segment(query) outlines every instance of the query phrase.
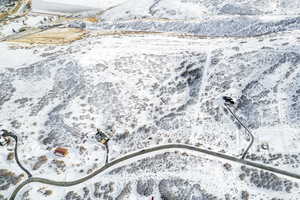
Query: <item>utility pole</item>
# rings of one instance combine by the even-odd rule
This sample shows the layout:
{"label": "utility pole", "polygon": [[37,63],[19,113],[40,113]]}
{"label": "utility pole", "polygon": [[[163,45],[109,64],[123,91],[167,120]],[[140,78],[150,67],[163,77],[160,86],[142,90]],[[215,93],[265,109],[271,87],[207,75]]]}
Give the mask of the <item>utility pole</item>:
{"label": "utility pole", "polygon": [[227,96],[223,96],[224,104],[224,105],[226,108],[231,114],[235,119],[246,131],[250,139],[250,142],[246,149],[242,155],[242,159],[246,159],[245,158],[249,150],[253,144],[254,140],[254,137],[250,130],[247,128],[235,114],[231,109],[230,106],[234,105],[235,102],[234,102],[232,98]]}

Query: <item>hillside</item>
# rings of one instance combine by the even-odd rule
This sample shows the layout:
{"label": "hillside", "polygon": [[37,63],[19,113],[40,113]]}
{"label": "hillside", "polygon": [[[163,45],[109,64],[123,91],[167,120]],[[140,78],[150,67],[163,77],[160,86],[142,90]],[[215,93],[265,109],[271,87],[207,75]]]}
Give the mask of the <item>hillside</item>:
{"label": "hillside", "polygon": [[[16,199],[29,200],[45,199],[54,200],[134,199],[143,200],[155,199],[170,200],[248,200],[252,199],[275,200],[300,200],[300,179],[250,165],[240,159],[249,142],[249,136],[224,106],[222,96],[231,96],[235,101],[232,110],[254,135],[254,143],[245,157],[246,161],[300,175],[300,108],[299,104],[300,82],[300,1],[248,1],[190,0],[129,0],[95,12],[84,12],[65,16],[31,13],[0,23],[0,34],[2,40],[0,48],[0,128],[12,131],[19,139],[18,150],[20,160],[33,176],[58,181],[73,181],[92,174],[106,164],[106,147],[95,140],[96,127],[109,134],[109,162],[141,150],[141,155],[123,161],[75,186],[61,187],[34,182],[27,185],[18,193]],[[0,200],[8,199],[19,184],[27,179],[27,175],[19,168],[13,157],[14,142],[7,146],[0,147]],[[146,153],[147,149],[169,144],[183,144],[236,158],[239,162],[183,148],[167,149]],[[69,154],[65,157],[58,157],[52,152],[58,147],[68,148]]]}

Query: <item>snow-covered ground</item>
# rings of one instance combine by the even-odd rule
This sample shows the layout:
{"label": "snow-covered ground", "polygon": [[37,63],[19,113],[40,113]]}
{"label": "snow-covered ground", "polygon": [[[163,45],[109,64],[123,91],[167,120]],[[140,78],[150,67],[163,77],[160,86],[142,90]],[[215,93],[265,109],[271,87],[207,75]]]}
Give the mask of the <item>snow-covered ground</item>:
{"label": "snow-covered ground", "polygon": [[[300,131],[299,126],[300,116],[299,97],[300,35],[299,4],[286,1],[265,1],[147,0],[129,0],[125,2],[112,1],[116,6],[95,17],[103,21],[96,23],[87,23],[85,38],[69,44],[55,45],[43,45],[0,42],[0,128],[12,130],[20,139],[19,150],[21,161],[36,177],[70,181],[86,176],[105,164],[106,149],[94,139],[97,127],[111,134],[109,159],[113,160],[129,153],[153,146],[171,143],[183,143],[239,157],[249,142],[246,133],[234,120],[222,104],[221,98],[225,95],[232,96],[236,101],[233,110],[252,131],[255,139],[246,159],[288,171],[300,174]],[[150,199],[195,200],[200,199],[232,199],[300,200],[299,180],[277,175],[228,161],[189,151],[169,150],[151,154],[127,161],[77,186],[65,188],[44,185],[36,183],[27,185],[20,193],[16,199]],[[14,145],[0,148],[0,200],[7,199],[18,183],[26,178],[21,176],[22,172],[10,157]],[[56,17],[35,14],[14,20],[0,27],[2,37],[14,34],[12,30],[22,28],[24,23],[31,27],[37,27],[46,24],[53,24]],[[63,158],[53,155],[55,147],[65,147],[69,149],[69,155]]]}
{"label": "snow-covered ground", "polygon": [[288,16],[300,14],[300,1],[293,1],[280,0],[276,1],[270,0],[255,1],[243,0],[239,1],[233,0],[227,0],[223,1],[219,0],[142,0],[144,1],[136,0],[129,0],[105,12],[100,18],[110,21],[134,19],[146,18],[163,19],[201,20],[210,16],[214,16],[216,15],[226,17],[233,15],[236,16],[277,16],[288,15]]}
{"label": "snow-covered ground", "polygon": [[64,0],[63,2],[59,0],[32,0],[32,8],[33,12],[54,13],[64,14],[69,13],[73,13],[86,11],[95,10],[105,10],[111,7],[116,6],[127,0],[75,0],[77,1],[69,0]]}

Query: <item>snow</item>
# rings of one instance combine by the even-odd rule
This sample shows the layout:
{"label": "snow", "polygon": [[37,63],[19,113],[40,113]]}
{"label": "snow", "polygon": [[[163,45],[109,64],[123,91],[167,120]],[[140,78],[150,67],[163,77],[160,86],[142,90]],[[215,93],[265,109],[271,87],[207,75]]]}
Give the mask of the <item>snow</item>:
{"label": "snow", "polygon": [[124,0],[100,0],[102,1],[96,0],[75,0],[77,1],[71,0],[60,1],[58,0],[33,0],[32,4],[32,8],[34,12],[51,13],[57,13],[61,14],[72,13],[81,12],[91,10],[104,10],[109,8],[120,4],[120,3],[126,1]]}
{"label": "snow", "polygon": [[[21,76],[10,83],[16,90],[10,100],[5,103],[2,111],[8,114],[2,117],[5,127],[12,128],[9,122],[10,118],[15,119],[21,119],[22,126],[21,130],[26,133],[19,148],[27,167],[32,167],[34,162],[29,160],[30,156],[35,158],[45,154],[50,161],[56,159],[63,160],[67,166],[66,170],[58,173],[47,164],[33,174],[34,175],[57,180],[73,180],[86,175],[86,170],[93,167],[96,159],[98,164],[96,168],[103,166],[105,158],[105,150],[92,139],[96,127],[104,128],[108,124],[113,123],[116,130],[116,135],[121,134],[127,129],[132,135],[128,142],[112,140],[110,144],[111,149],[110,159],[117,158],[127,153],[158,144],[166,144],[170,138],[173,143],[184,138],[183,142],[188,139],[191,144],[201,143],[203,148],[212,148],[216,151],[225,150],[227,154],[238,156],[248,143],[232,121],[229,116],[221,116],[222,122],[217,122],[211,119],[209,114],[199,108],[205,109],[206,102],[211,102],[213,107],[218,108],[214,100],[226,93],[238,97],[242,95],[239,88],[231,88],[223,92],[222,87],[215,85],[212,79],[217,78],[221,82],[223,77],[215,77],[211,75],[227,70],[227,75],[239,73],[241,77],[231,76],[236,86],[242,88],[257,76],[261,70],[265,70],[272,66],[273,61],[266,59],[273,55],[282,54],[283,48],[279,52],[260,50],[259,56],[265,57],[264,62],[256,66],[252,66],[251,73],[246,73],[244,68],[236,68],[237,63],[246,62],[242,59],[234,59],[235,51],[229,50],[223,53],[223,60],[231,63],[231,69],[220,65],[216,67],[208,67],[216,56],[218,48],[230,48],[239,44],[241,52],[245,52],[247,57],[253,59],[259,57],[246,53],[259,49],[263,46],[270,44],[267,39],[264,43],[260,43],[254,38],[250,43],[240,44],[241,39],[234,41],[230,39],[203,39],[199,40],[166,36],[150,35],[119,37],[111,36],[92,38],[70,44],[69,48],[61,47],[51,51],[65,51],[70,48],[80,48],[80,51],[65,55],[57,60],[44,62],[45,58],[39,57],[47,48],[37,46],[29,49],[8,50],[19,54],[37,56],[33,60],[18,62],[11,62],[11,68],[17,70],[30,64],[39,63],[43,68],[35,68],[31,76]],[[32,105],[28,104],[23,108],[18,108],[14,101],[22,97],[33,98],[31,104],[37,104],[43,97],[53,93],[55,88],[60,91],[67,87],[68,80],[77,78],[78,71],[84,77],[87,93],[73,97],[59,114],[62,118],[65,126],[71,127],[80,133],[87,133],[89,137],[84,145],[87,150],[88,154],[80,155],[77,148],[76,136],[67,136],[63,143],[71,147],[69,156],[62,158],[57,158],[52,152],[53,148],[47,150],[38,139],[40,130],[51,130],[51,127],[45,127],[45,123],[53,109],[64,101],[62,96],[48,96],[50,104],[43,107],[37,116],[29,116]],[[205,59],[201,65],[206,78],[201,81],[206,83],[201,86],[200,98],[182,114],[177,116],[177,121],[170,124],[170,128],[167,132],[164,127],[159,130],[152,129],[151,135],[136,133],[137,127],[154,126],[154,116],[162,118],[174,109],[188,103],[189,91],[170,93],[165,93],[158,98],[151,88],[157,83],[162,87],[168,87],[169,83],[176,81],[176,74],[174,68],[189,55],[180,52],[194,52],[203,53]],[[269,142],[270,152],[275,153],[283,152],[288,153],[298,152],[297,141],[297,129],[282,125],[278,127],[261,127],[255,131],[255,147],[265,142]],[[233,188],[238,175],[223,173],[221,164],[210,163],[195,176],[195,171],[176,172],[177,176],[185,177],[191,181],[201,180],[201,184],[212,193],[222,196],[229,188]],[[289,69],[290,64],[286,63],[274,73],[261,78],[265,88],[270,88],[274,82],[283,78],[284,73]],[[168,99],[161,107],[164,114],[154,113],[150,114],[151,108],[136,110],[145,103],[159,105],[162,99]],[[66,195],[65,190],[54,187],[55,193],[50,199]],[[231,182],[228,186],[220,189],[216,183],[221,180]],[[160,172],[157,177],[171,177],[172,173]],[[295,40],[288,34],[279,36],[285,40]],[[124,165],[137,162],[141,157],[121,164]],[[138,174],[132,177],[127,176],[128,180],[134,180],[143,174]],[[88,185],[101,177],[100,175],[83,185]],[[272,118],[266,116],[264,124],[268,124]],[[250,95],[257,96],[260,92],[255,90]],[[198,57],[191,57],[188,61],[197,61]],[[57,83],[54,76],[67,85]],[[3,51],[7,51],[7,44],[2,44]],[[31,124],[35,121],[39,123],[34,129]],[[153,137],[153,141],[145,142],[149,136]],[[110,176],[107,180],[120,181]],[[209,168],[216,165],[214,173]],[[37,195],[32,188],[30,195]],[[290,134],[282,134],[281,128]],[[285,169],[290,170],[289,166],[280,166]],[[136,128],[130,127],[131,123],[135,123]],[[150,154],[142,158],[148,158],[155,154]],[[79,173],[79,169],[84,169],[85,173]],[[94,112],[86,116],[90,109]],[[120,121],[116,121],[118,116],[122,116]],[[256,152],[254,147],[249,153]],[[3,66],[3,70],[7,73],[7,69]],[[46,72],[48,68],[52,68],[50,72]],[[284,194],[275,193],[280,197]],[[70,117],[64,117],[71,112]],[[2,160],[6,159],[3,153]],[[38,50],[36,55],[33,50]],[[66,77],[61,77],[64,72]],[[34,131],[33,135],[27,134]],[[22,119],[18,116],[24,115]],[[246,184],[242,187],[248,188]]]}
{"label": "snow", "polygon": [[[54,45],[30,45],[0,42],[0,93],[1,127],[11,130],[18,135],[21,162],[36,176],[59,181],[71,181],[85,176],[105,165],[106,150],[104,146],[95,141],[96,127],[111,134],[109,161],[145,148],[172,143],[181,143],[239,157],[249,143],[247,135],[240,127],[224,107],[220,97],[227,95],[232,97],[237,101],[232,109],[254,134],[254,143],[245,159],[299,174],[299,129],[300,115],[298,98],[300,82],[299,29],[298,4],[293,8],[282,1],[217,1],[141,0],[113,1],[65,1],[51,0],[47,6],[40,1],[34,1],[33,7],[49,12],[71,12],[84,11],[91,7],[106,11],[98,15],[101,23],[89,23],[87,27],[88,35],[83,39],[70,44]],[[18,196],[19,200],[26,191],[31,199],[63,199],[71,190],[84,196],[83,187],[89,188],[91,196],[96,192],[95,183],[100,182],[103,187],[110,183],[114,183],[114,191],[109,194],[115,199],[129,183],[132,188],[127,199],[148,199],[152,196],[160,200],[161,192],[159,186],[162,180],[182,179],[194,186],[198,184],[202,190],[221,199],[227,194],[234,199],[240,199],[242,190],[250,193],[250,199],[268,199],[277,198],[297,200],[299,196],[299,188],[293,187],[291,192],[273,190],[259,187],[249,180],[241,180],[241,164],[186,150],[169,150],[151,153],[123,162],[83,183],[70,188],[56,187],[36,183],[27,185]],[[12,28],[18,30],[26,24],[35,28],[49,22],[51,18],[36,14],[21,18],[0,27],[1,36],[12,36]],[[13,161],[7,161],[7,156],[13,146],[0,148],[0,169],[9,169],[18,175],[22,172]],[[148,180],[155,179],[155,186],[151,196],[141,196],[136,189],[138,180]],[[70,153],[65,157],[56,157],[52,151],[57,147],[67,147]],[[46,156],[49,160],[37,170],[31,170],[40,156]],[[12,185],[2,193],[8,197],[16,186]],[[54,193],[46,198],[41,191],[51,189]],[[56,167],[57,160],[65,164],[65,168]],[[181,192],[175,185],[169,189],[175,193]],[[231,171],[224,168],[225,162],[233,166]],[[288,177],[278,176],[296,183],[300,181]]]}

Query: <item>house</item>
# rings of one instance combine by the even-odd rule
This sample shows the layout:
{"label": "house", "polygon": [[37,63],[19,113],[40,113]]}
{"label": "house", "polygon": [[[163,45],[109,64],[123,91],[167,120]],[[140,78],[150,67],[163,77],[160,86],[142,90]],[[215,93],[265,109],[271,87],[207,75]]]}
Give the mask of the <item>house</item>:
{"label": "house", "polygon": [[107,143],[109,140],[109,136],[99,129],[97,129],[97,132],[95,137],[97,141],[103,144],[107,144]]}
{"label": "house", "polygon": [[63,157],[67,156],[69,152],[68,153],[68,149],[60,147],[59,147],[55,149],[54,154],[58,156]]}
{"label": "house", "polygon": [[71,0],[62,0],[64,1],[58,0],[32,0],[32,10],[33,12],[37,12],[53,14],[59,14],[63,15],[68,14],[79,12],[95,10],[105,10],[113,6],[115,6],[121,3],[127,1],[125,0],[75,0],[77,1]]}

